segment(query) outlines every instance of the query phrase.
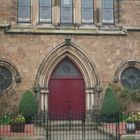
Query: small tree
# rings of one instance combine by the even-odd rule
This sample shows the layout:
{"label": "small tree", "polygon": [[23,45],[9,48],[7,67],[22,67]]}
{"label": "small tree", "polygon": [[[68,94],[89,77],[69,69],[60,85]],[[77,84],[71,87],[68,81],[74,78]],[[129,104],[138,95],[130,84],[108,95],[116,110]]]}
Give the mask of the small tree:
{"label": "small tree", "polygon": [[32,93],[32,92],[27,90],[23,95],[20,101],[19,106],[19,112],[23,114],[25,118],[25,122],[27,123],[31,123],[31,122],[33,118],[36,114],[38,109],[38,105],[36,100]]}
{"label": "small tree", "polygon": [[108,122],[112,121],[116,121],[112,119],[117,118],[114,116],[118,116],[116,115],[120,112],[121,108],[117,95],[114,93],[111,87],[109,87],[106,89],[105,96],[103,102],[102,108],[101,111],[101,115],[104,120],[104,121]]}

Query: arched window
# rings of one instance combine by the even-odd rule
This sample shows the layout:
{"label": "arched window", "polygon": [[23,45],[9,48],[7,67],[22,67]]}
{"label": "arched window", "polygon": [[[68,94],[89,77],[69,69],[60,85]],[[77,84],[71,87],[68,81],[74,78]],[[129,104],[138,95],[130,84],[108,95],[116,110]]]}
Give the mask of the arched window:
{"label": "arched window", "polygon": [[80,70],[79,72],[76,66],[72,61],[67,58],[66,58],[61,62],[60,63],[56,68],[52,75],[52,77],[82,77],[81,72],[80,74]]}

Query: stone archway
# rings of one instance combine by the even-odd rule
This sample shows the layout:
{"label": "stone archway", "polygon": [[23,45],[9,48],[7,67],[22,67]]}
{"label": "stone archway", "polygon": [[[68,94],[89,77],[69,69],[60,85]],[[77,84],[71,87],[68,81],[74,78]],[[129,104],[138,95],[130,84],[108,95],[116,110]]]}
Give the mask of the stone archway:
{"label": "stone archway", "polygon": [[48,96],[49,92],[48,88],[49,84],[49,80],[53,71],[58,63],[62,60],[67,57],[75,63],[79,68],[83,76],[85,85],[85,91],[86,97],[85,95],[86,101],[86,110],[92,110],[93,105],[95,105],[95,95],[97,91],[99,84],[100,84],[98,75],[95,66],[85,53],[73,43],[69,40],[65,40],[65,42],[64,42],[54,49],[43,61],[40,66],[36,77],[36,81],[35,86],[39,86],[40,87],[39,98],[41,109],[42,110],[48,110]]}

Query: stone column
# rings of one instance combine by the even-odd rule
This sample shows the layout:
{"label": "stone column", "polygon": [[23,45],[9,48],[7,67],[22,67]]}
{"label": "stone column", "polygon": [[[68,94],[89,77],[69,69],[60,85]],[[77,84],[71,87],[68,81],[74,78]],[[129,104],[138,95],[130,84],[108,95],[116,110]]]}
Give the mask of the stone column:
{"label": "stone column", "polygon": [[42,88],[40,92],[41,96],[40,99],[41,97],[41,104],[40,102],[41,106],[41,111],[46,110],[44,111],[48,110],[48,93],[49,93],[48,89],[44,88]]}
{"label": "stone column", "polygon": [[40,22],[38,21],[39,19],[39,0],[31,0],[31,21],[34,27],[35,25],[36,27],[37,22]]}
{"label": "stone column", "polygon": [[53,5],[52,8],[52,24],[56,26],[58,26],[60,22],[60,0],[53,0],[52,5]]}
{"label": "stone column", "polygon": [[93,88],[90,88],[86,89],[86,108],[87,112],[88,110],[92,110],[92,108],[94,104],[94,89]]}
{"label": "stone column", "polygon": [[102,22],[102,0],[98,0],[94,2],[94,23],[100,26],[101,26]]}
{"label": "stone column", "polygon": [[80,25],[81,23],[81,0],[74,0],[73,5],[74,3],[74,9],[73,13],[74,19],[74,23]]}

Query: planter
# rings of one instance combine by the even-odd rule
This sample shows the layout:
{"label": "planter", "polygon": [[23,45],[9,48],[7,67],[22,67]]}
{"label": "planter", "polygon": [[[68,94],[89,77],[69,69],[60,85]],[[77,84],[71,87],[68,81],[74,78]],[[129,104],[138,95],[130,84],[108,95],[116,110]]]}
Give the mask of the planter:
{"label": "planter", "polygon": [[10,125],[10,131],[12,132],[23,133],[25,129],[25,123],[14,123]]}
{"label": "planter", "polygon": [[140,130],[140,121],[135,121],[136,130]]}
{"label": "planter", "polygon": [[127,123],[125,127],[126,127],[126,133],[129,134],[134,134],[136,130],[136,128],[135,123]]}

